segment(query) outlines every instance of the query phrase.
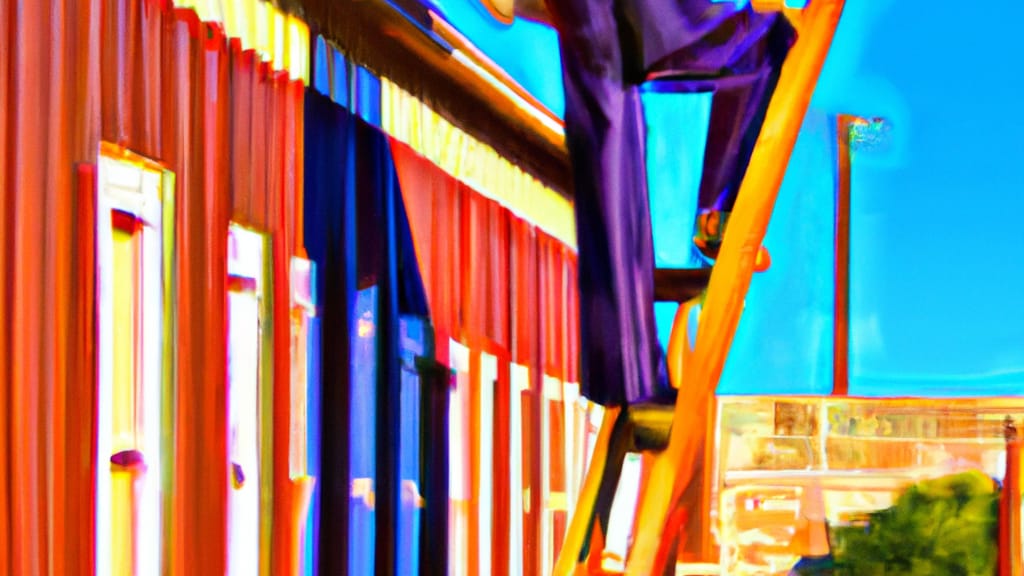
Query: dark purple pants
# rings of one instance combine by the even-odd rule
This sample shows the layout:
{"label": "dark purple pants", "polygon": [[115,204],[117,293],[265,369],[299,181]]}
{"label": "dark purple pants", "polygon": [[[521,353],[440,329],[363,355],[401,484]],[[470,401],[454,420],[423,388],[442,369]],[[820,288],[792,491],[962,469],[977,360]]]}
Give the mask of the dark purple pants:
{"label": "dark purple pants", "polygon": [[[650,73],[671,73],[670,89],[685,92],[714,92],[703,177],[698,202],[701,209],[730,210],[746,167],[782,62],[795,36],[783,16],[758,14],[747,8],[704,0],[547,0],[560,34],[566,101],[566,135],[573,171],[578,240],[583,394],[604,406],[671,399],[656,334],[653,309],[653,246],[643,147],[644,134],[638,87]],[[704,128],[686,126],[688,118],[679,117],[679,130]]]}

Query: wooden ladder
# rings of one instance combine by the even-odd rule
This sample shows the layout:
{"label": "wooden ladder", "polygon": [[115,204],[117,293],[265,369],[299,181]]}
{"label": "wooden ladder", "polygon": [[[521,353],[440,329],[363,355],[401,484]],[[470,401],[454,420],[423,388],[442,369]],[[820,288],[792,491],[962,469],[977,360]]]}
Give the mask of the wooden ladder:
{"label": "wooden ladder", "polygon": [[[679,496],[694,477],[700,454],[709,462],[714,446],[708,444],[708,431],[714,420],[714,393],[738,323],[749,284],[785,172],[846,0],[812,0],[808,6],[798,10],[785,7],[782,0],[753,1],[758,11],[784,11],[800,34],[784,64],[729,221],[722,246],[710,275],[695,343],[685,376],[682,372],[689,308],[681,305],[674,322],[667,357],[670,380],[678,392],[674,407],[607,408],[593,453],[553,574],[559,576],[588,573],[586,558],[581,558],[598,511],[610,506],[614,491],[599,494],[608,474],[617,475],[626,451],[637,444],[638,433],[664,434],[664,448],[657,451],[637,511],[636,532],[624,573],[630,576],[649,576],[663,573],[668,561],[663,543],[668,515]],[[666,276],[656,290],[665,299],[681,299],[700,287],[699,279],[683,277],[688,273],[660,273]],[[672,426],[671,422],[687,422],[686,426]],[[671,411],[667,419],[656,414]]]}

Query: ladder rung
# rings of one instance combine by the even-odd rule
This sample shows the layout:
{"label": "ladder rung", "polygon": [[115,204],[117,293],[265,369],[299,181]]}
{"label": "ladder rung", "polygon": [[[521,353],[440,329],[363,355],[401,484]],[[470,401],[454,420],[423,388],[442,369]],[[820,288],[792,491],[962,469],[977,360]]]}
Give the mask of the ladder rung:
{"label": "ladder rung", "polygon": [[654,296],[656,302],[685,302],[701,294],[708,285],[711,273],[711,268],[702,268],[698,269],[654,269]]}

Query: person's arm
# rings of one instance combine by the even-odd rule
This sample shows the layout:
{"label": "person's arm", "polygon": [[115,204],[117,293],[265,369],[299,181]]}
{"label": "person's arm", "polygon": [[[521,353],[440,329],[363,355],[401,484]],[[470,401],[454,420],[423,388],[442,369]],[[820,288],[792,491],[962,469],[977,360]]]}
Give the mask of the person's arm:
{"label": "person's arm", "polygon": [[546,24],[551,24],[548,11],[544,0],[479,0],[496,20],[510,25],[517,18],[535,21]]}
{"label": "person's arm", "polygon": [[547,8],[546,0],[514,0],[514,5],[515,17],[534,21],[546,24],[552,24],[550,14]]}

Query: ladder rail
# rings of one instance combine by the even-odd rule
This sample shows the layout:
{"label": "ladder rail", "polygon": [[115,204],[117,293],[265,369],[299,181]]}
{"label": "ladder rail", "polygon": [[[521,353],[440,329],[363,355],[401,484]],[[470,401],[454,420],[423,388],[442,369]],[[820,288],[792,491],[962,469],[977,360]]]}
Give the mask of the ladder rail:
{"label": "ladder rail", "polygon": [[[677,385],[676,422],[688,424],[673,426],[666,450],[653,466],[650,483],[639,506],[639,527],[626,569],[627,576],[648,576],[654,573],[656,558],[673,495],[693,479],[697,457],[707,440],[706,424],[713,419],[715,391],[739,320],[759,249],[763,241],[779,190],[813,92],[836,31],[845,0],[814,0],[800,15],[798,26],[800,35],[783,65],[776,91],[771,101],[726,231],[723,243],[712,273],[699,325],[691,380]],[[705,457],[710,456],[711,450],[705,450]]]}

